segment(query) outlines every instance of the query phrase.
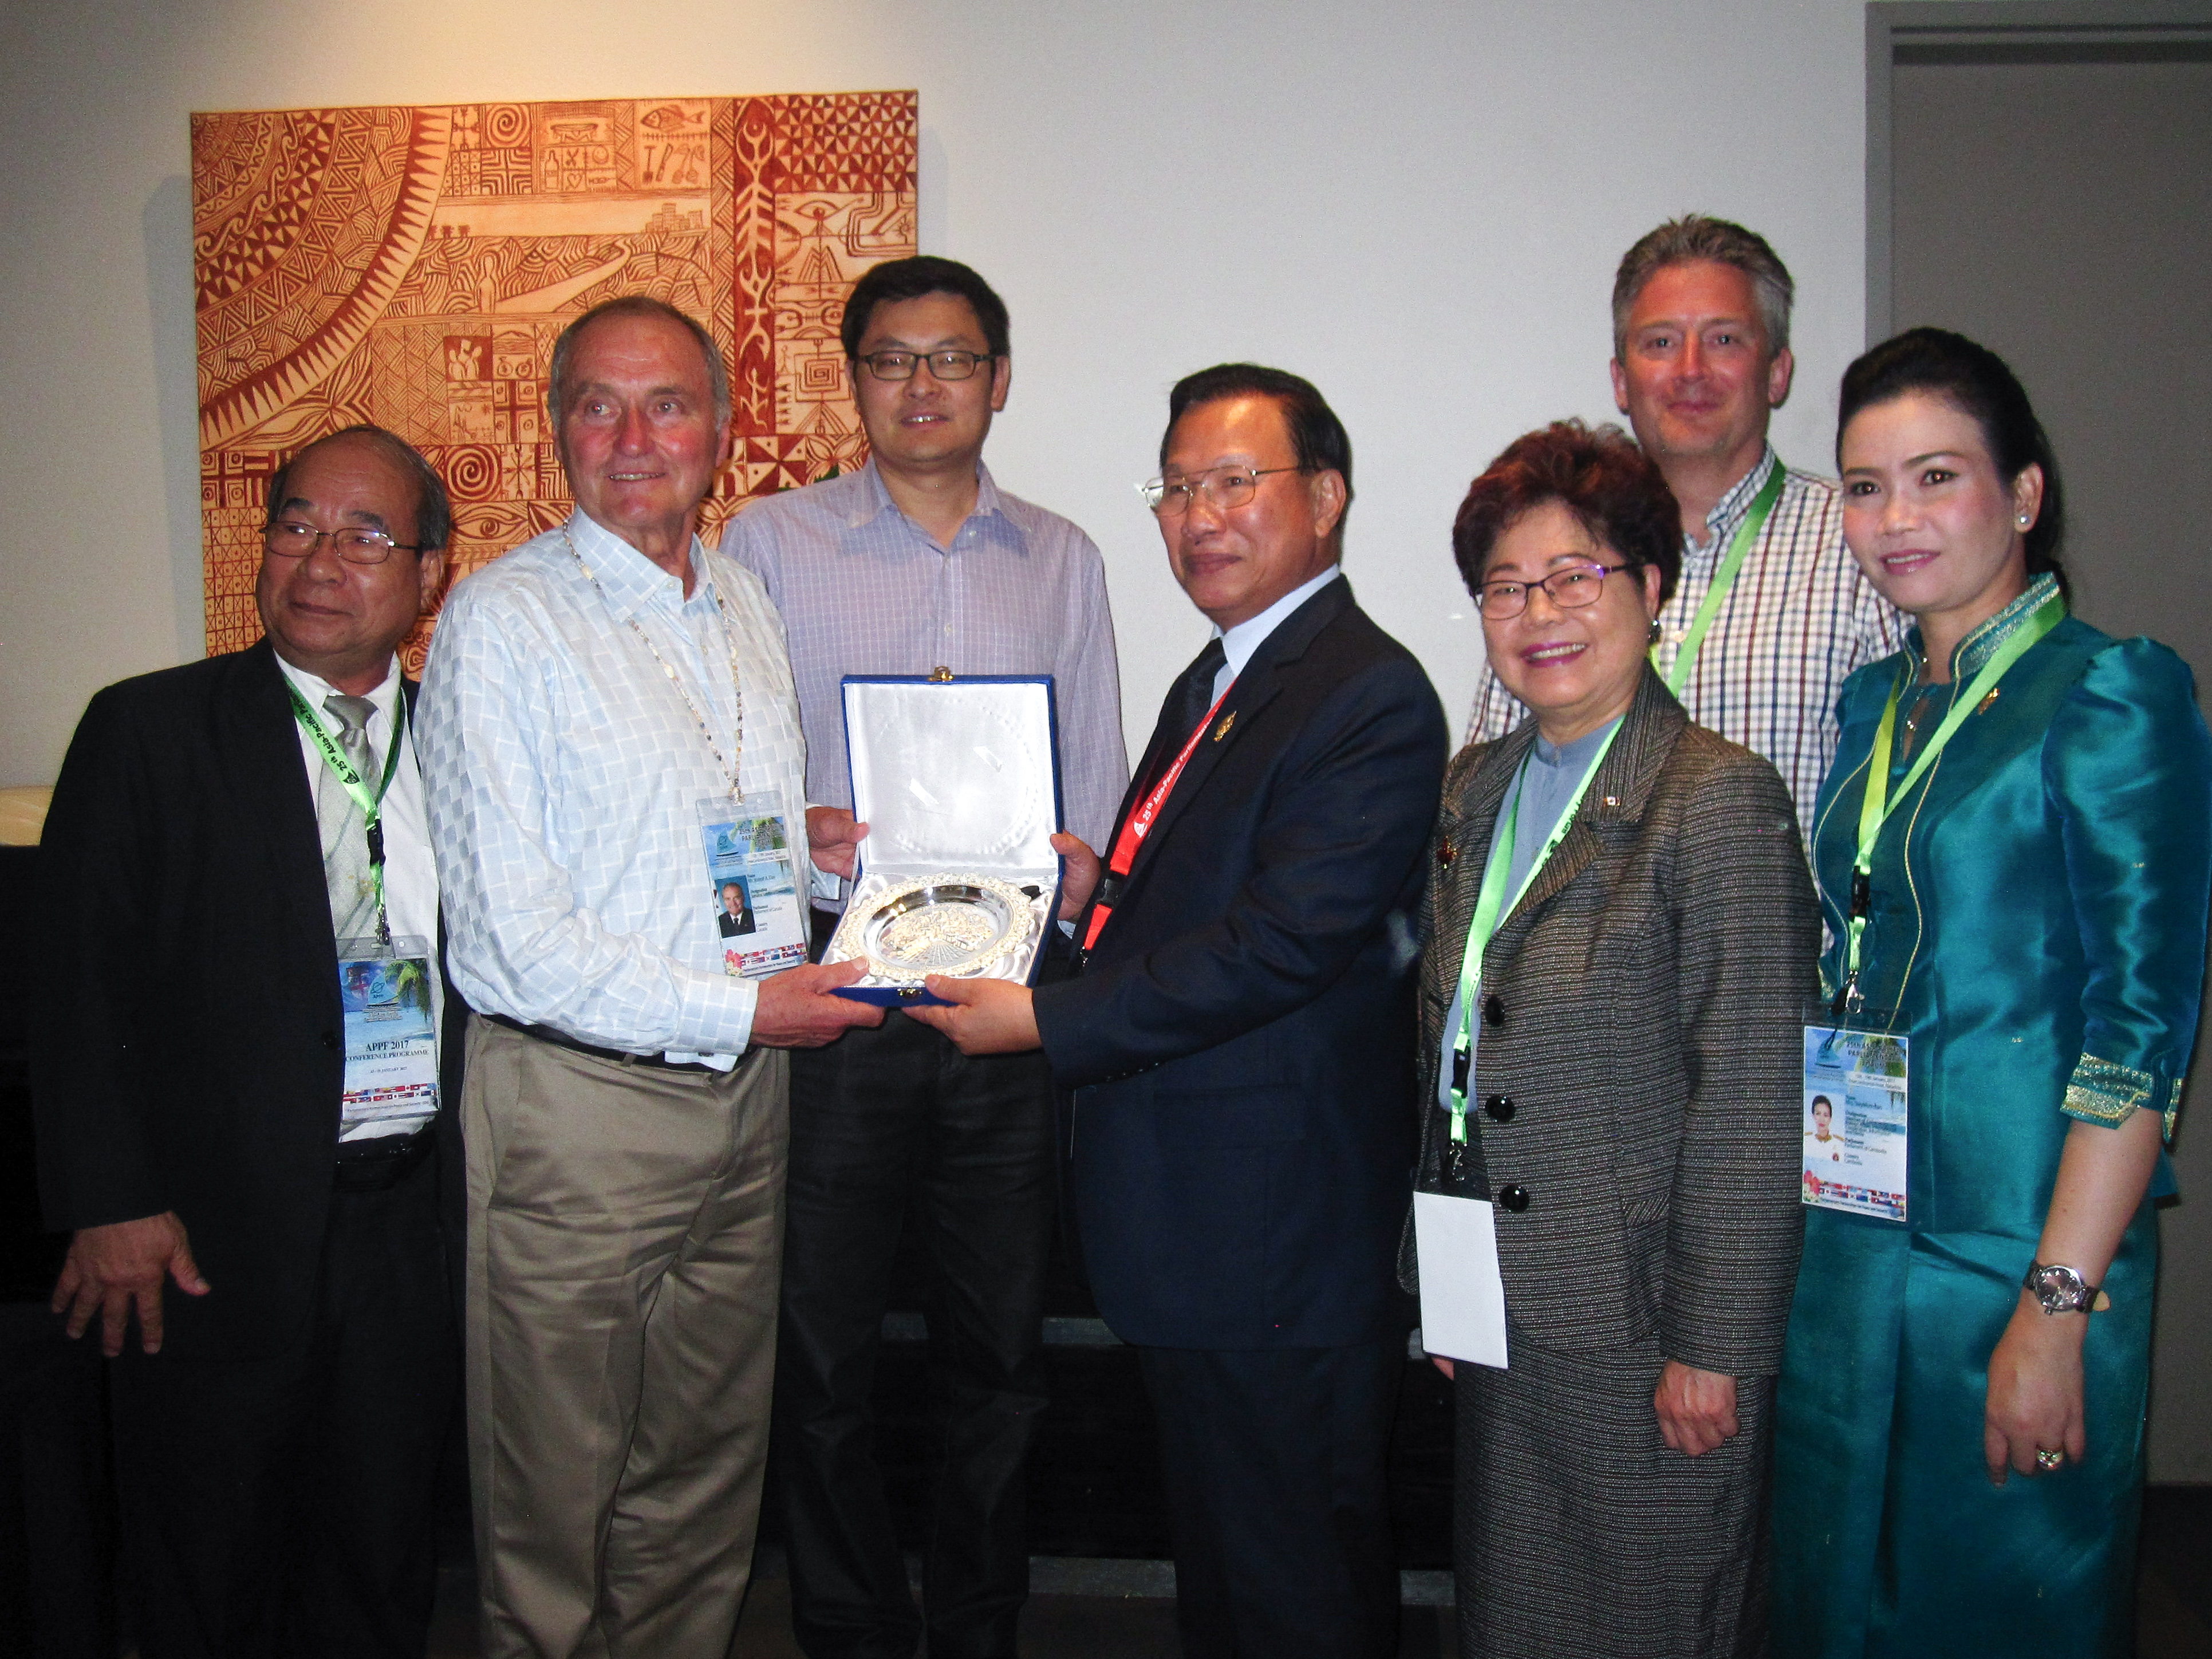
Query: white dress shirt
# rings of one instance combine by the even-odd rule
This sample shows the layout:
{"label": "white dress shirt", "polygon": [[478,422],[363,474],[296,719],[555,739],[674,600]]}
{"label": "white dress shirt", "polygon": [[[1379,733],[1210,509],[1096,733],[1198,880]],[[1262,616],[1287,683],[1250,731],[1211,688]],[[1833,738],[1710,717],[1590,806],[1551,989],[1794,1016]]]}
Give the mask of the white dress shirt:
{"label": "white dress shirt", "polygon": [[[439,895],[418,761],[410,722],[408,739],[380,808],[386,852],[385,890],[386,915],[392,935],[422,938],[428,953],[434,1030],[443,1007],[437,950]],[[319,823],[343,818],[347,793],[307,732],[295,720],[294,724],[316,801]],[[364,730],[380,765],[387,757],[404,682],[395,659],[380,685],[366,695],[374,708]],[[279,657],[280,670],[335,739],[338,726],[324,708],[324,702],[337,688]],[[416,1129],[424,1119],[375,1119],[344,1126],[341,1139],[349,1140]],[[332,849],[322,848],[326,863]]]}

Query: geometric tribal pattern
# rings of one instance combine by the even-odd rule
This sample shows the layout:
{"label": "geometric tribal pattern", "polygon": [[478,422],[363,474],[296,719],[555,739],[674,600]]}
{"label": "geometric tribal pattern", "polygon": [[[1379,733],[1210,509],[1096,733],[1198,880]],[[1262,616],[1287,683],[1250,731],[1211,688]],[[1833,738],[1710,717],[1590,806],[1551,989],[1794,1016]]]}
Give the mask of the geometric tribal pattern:
{"label": "geometric tribal pattern", "polygon": [[[457,515],[449,559],[453,580],[565,518],[571,506],[544,411],[546,359],[565,322],[604,299],[640,291],[666,300],[707,324],[732,369],[734,453],[703,507],[701,531],[710,544],[744,501],[854,469],[866,457],[837,338],[844,294],[868,265],[916,252],[916,94],[892,93],[617,100],[196,114],[191,118],[208,652],[238,649],[260,636],[252,596],[267,481],[283,459],[311,440],[363,420],[389,428],[419,447],[447,483]],[[428,618],[401,650],[410,672],[418,672],[433,622]]]}

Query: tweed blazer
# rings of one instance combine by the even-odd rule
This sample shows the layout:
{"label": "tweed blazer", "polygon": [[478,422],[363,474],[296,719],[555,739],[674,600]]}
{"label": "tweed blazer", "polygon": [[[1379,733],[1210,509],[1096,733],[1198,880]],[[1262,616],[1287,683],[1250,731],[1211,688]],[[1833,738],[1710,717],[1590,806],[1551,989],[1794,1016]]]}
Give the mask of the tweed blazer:
{"label": "tweed blazer", "polygon": [[[1494,934],[1485,956],[1470,1122],[1488,1193],[1519,1186],[1527,1207],[1496,1210],[1499,1256],[1511,1327],[1531,1342],[1568,1352],[1619,1348],[1656,1333],[1664,1357],[1739,1377],[1777,1371],[1801,1243],[1802,1024],[1817,996],[1818,912],[1789,793],[1770,763],[1696,725],[1648,666],[1623,725],[1553,858]],[[1435,1105],[1441,1043],[1496,817],[1536,735],[1533,720],[1499,740],[1468,746],[1448,768],[1431,865],[1419,997],[1423,1188],[1436,1191],[1447,1115]],[[1410,1227],[1401,1270],[1408,1289],[1418,1288]]]}

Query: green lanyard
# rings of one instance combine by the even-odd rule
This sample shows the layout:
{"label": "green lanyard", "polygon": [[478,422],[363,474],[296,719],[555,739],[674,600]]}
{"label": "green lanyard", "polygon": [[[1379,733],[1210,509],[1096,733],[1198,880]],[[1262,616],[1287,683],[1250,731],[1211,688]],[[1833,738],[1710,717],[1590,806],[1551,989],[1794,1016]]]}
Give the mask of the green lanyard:
{"label": "green lanyard", "polygon": [[[1669,691],[1679,696],[1690,678],[1705,635],[1729,595],[1751,546],[1757,539],[1782,493],[1786,471],[1778,459],[1765,483],[1761,487],[1715,574],[1711,586],[1684,636],[1673,665],[1665,677]],[[1652,653],[1656,667],[1656,646]]]}
{"label": "green lanyard", "polygon": [[1962,724],[1991,693],[2009,666],[2063,621],[2067,609],[2063,595],[2054,590],[1998,648],[1959,696],[1891,795],[1888,779],[1895,726],[1904,677],[1893,685],[1873,744],[1860,814],[1849,910],[1845,981],[1836,1001],[1838,1012],[1856,1005],[1856,986],[1869,908],[1872,854],[1886,819],[1909,794]]}
{"label": "green lanyard", "polygon": [[[1528,891],[1572,827],[1580,804],[1624,723],[1618,720],[1593,755],[1575,792],[1561,811],[1547,839],[1508,905],[1504,900],[1504,884],[1512,863],[1522,786],[1529,760],[1526,755],[1515,778],[1503,833],[1495,838],[1484,868],[1481,887],[1463,951],[1458,992],[1462,1013],[1455,1046],[1455,1056],[1471,1055],[1468,1025],[1476,1016],[1476,992],[1480,983],[1484,954],[1501,921]],[[1451,1089],[1451,1140],[1464,1144],[1467,1090],[1455,1083]]]}
{"label": "green lanyard", "polygon": [[368,858],[375,885],[379,940],[388,946],[390,939],[385,898],[385,849],[380,806],[394,778],[406,726],[406,699],[403,690],[395,703],[392,716],[393,730],[382,777],[374,794],[369,793],[365,779],[325,728],[311,706],[288,678],[287,687],[296,720],[307,733],[325,763],[362,813]]}

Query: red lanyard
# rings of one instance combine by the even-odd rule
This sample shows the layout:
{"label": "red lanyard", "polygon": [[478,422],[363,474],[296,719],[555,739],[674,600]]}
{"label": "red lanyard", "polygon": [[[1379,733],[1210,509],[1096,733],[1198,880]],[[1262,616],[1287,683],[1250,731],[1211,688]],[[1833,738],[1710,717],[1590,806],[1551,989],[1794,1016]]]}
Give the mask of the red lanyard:
{"label": "red lanyard", "polygon": [[[1123,823],[1109,856],[1109,869],[1115,876],[1126,878],[1131,869],[1135,855],[1209,725],[1235,683],[1224,690],[1189,736],[1174,762],[1140,804]],[[1096,904],[1081,947],[1086,953],[1094,947],[1114,907],[1103,901]]]}

